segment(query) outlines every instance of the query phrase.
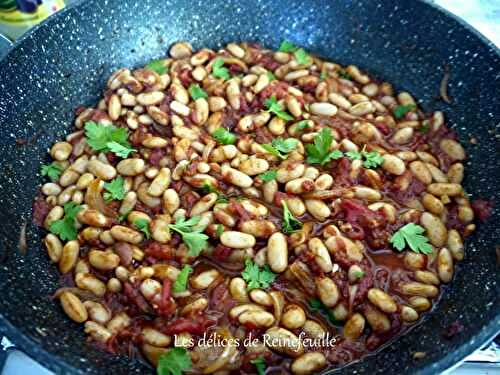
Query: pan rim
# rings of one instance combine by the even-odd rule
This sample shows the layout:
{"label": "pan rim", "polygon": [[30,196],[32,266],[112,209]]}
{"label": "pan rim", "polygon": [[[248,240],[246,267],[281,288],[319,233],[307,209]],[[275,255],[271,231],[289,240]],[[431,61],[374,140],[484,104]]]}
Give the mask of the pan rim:
{"label": "pan rim", "polygon": [[[4,315],[0,312],[0,334],[7,336],[16,346],[33,359],[47,368],[57,373],[85,373],[84,371],[75,367],[57,354],[47,351],[29,336],[23,333],[10,322]],[[435,362],[419,370],[419,374],[433,374],[455,368],[461,364],[467,356],[489,342],[500,333],[500,313],[466,341]],[[496,57],[500,59],[500,48],[474,27],[462,19],[431,0],[416,0],[426,5],[441,13],[449,20],[454,21],[461,27],[479,39],[479,42],[487,46]],[[90,7],[92,3],[84,0],[78,0],[31,29],[13,44],[7,54],[0,60],[0,64],[15,50],[34,35],[40,29],[62,17],[76,8]],[[331,374],[352,369],[361,360],[341,368],[326,370],[324,374]],[[376,356],[380,351],[376,351],[366,357]],[[456,358],[461,358],[457,363]]]}

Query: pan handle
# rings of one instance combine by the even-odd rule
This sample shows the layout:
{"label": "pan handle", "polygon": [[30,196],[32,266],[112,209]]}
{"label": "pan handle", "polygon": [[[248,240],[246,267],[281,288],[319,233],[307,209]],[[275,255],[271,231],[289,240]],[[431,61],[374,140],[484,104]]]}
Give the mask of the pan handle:
{"label": "pan handle", "polygon": [[9,52],[13,45],[13,43],[6,37],[1,34],[0,35],[0,60],[5,56],[6,56],[8,52]]}

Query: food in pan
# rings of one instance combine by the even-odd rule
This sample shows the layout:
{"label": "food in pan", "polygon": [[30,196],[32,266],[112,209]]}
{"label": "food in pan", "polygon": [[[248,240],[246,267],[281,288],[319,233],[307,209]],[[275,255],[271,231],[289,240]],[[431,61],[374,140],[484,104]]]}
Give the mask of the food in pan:
{"label": "food in pan", "polygon": [[195,52],[188,42],[173,44],[169,56],[132,71],[125,67],[113,73],[97,107],[76,109],[75,131],[49,149],[53,160],[40,171],[49,179],[34,202],[34,220],[49,231],[44,240],[49,256],[63,274],[61,287],[54,296],[71,319],[81,324],[90,341],[104,350],[147,358],[161,374],[242,370],[246,373],[314,373],[329,366],[338,367],[358,359],[388,342],[418,321],[439,297],[441,286],[452,281],[455,264],[464,258],[463,239],[475,230],[474,212],[462,185],[466,155],[453,130],[446,126],[443,112],[423,113],[409,92],[396,92],[390,83],[377,81],[353,65],[345,67],[319,58],[285,40],[276,52],[251,43],[231,44],[218,51],[203,49]]}

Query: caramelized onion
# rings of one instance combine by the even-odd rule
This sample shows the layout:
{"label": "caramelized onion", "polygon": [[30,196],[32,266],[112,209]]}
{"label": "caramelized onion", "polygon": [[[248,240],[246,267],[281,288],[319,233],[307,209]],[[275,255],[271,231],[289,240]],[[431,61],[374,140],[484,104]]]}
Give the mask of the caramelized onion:
{"label": "caramelized onion", "polygon": [[99,179],[94,179],[89,185],[86,192],[85,199],[85,203],[91,208],[97,210],[103,214],[108,217],[114,217],[114,212],[109,208],[108,208],[101,194],[101,188],[100,184],[101,180]]}
{"label": "caramelized onion", "polygon": [[228,340],[223,347],[222,353],[219,346],[214,345],[200,346],[196,348],[199,352],[201,360],[197,363],[197,367],[202,368],[202,373],[207,374],[214,373],[222,368],[233,358],[237,351],[237,347],[234,338],[226,327],[223,327],[215,332],[214,336],[219,339]]}
{"label": "caramelized onion", "polygon": [[440,86],[440,96],[446,103],[451,104],[451,99],[449,98],[447,90],[448,90],[448,84],[450,76],[450,74],[447,67],[446,69],[445,67],[445,73],[441,81]]}
{"label": "caramelized onion", "polygon": [[87,300],[94,301],[98,301],[99,299],[98,297],[91,292],[79,288],[73,287],[63,287],[58,289],[57,289],[55,293],[53,294],[52,299],[56,299],[60,297],[60,295],[66,292],[69,292],[74,294],[81,299],[85,301]]}

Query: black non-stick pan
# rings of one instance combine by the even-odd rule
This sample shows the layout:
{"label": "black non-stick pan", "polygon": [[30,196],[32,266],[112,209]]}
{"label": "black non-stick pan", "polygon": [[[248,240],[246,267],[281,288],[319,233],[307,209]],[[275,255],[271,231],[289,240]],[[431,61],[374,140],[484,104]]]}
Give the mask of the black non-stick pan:
{"label": "black non-stick pan", "polygon": [[[0,64],[0,334],[5,334],[36,360],[58,373],[69,372],[115,374],[152,372],[139,362],[103,353],[86,343],[81,327],[65,318],[59,306],[48,298],[58,287],[58,271],[50,263],[40,242],[42,233],[31,224],[31,203],[42,180],[38,173],[40,165],[48,160],[47,148],[68,132],[77,106],[96,102],[110,73],[118,67],[143,65],[149,60],[163,56],[171,43],[178,40],[188,40],[197,48],[205,46],[216,48],[229,41],[256,41],[275,49],[284,37],[314,53],[346,64],[353,63],[419,98],[424,110],[444,110],[448,122],[458,133],[469,154],[465,187],[472,196],[500,202],[500,166],[498,147],[500,112],[500,58],[498,50],[471,28],[447,13],[421,1],[371,0],[352,1],[274,0],[243,1],[231,0],[192,1],[186,0],[91,0],[65,10],[34,30],[18,42]],[[343,370],[347,373],[371,374],[436,373],[455,364],[497,334],[500,328],[500,277],[495,250],[500,241],[500,214],[496,211],[467,242],[466,258],[460,265],[454,281],[446,290],[437,308],[415,328],[380,351]],[[453,103],[447,104],[439,99],[439,86],[446,69],[450,72],[449,93]],[[27,223],[28,250],[25,256],[18,251],[19,233]],[[414,359],[414,352],[426,352],[424,359]],[[464,327],[450,336],[450,327]]]}

